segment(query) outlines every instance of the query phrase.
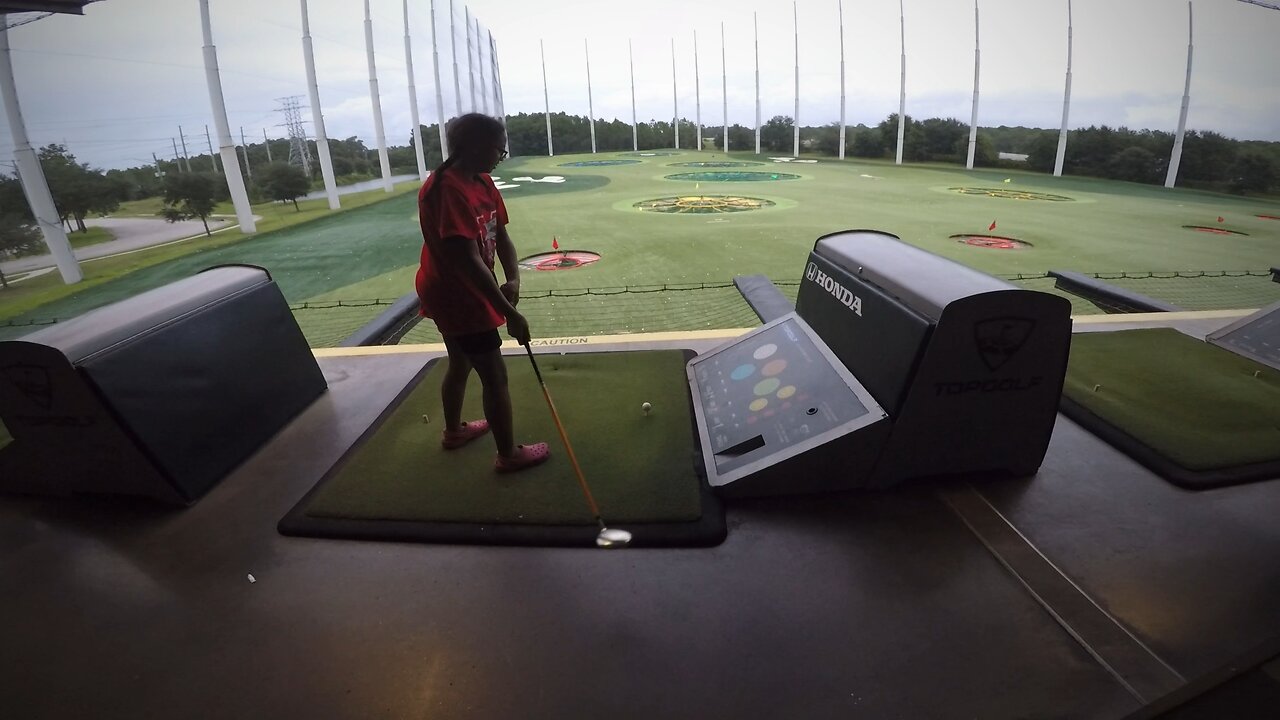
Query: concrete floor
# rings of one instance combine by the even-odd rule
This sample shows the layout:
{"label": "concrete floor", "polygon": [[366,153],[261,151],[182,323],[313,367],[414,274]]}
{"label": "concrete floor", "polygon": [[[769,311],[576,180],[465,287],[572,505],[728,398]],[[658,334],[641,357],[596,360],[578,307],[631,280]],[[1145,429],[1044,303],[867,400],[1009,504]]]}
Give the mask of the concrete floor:
{"label": "concrete floor", "polygon": [[[347,449],[432,353],[402,348],[387,354],[321,354],[330,391],[195,506],[177,511],[125,500],[0,497],[0,618],[0,716],[25,718],[350,717],[570,718],[1123,717],[1154,701],[1152,686],[1175,690],[1229,664],[1280,632],[1280,484],[1274,481],[1194,493],[1171,486],[1060,415],[1045,463],[1035,478],[916,484],[891,490],[730,502],[728,540],[710,549],[618,551],[437,545],[287,538],[274,525]],[[656,340],[624,346],[711,349],[718,341]],[[1112,628],[1124,648],[1100,646],[1085,625]],[[986,525],[961,511],[964,493],[991,511]],[[982,533],[1004,522],[1021,549]],[[1044,568],[1065,580],[1066,594],[1049,590]],[[1044,559],[1040,571],[1030,570],[1018,554]],[[595,351],[623,346],[589,344],[564,348]],[[1143,686],[1143,664],[1162,676]]]}

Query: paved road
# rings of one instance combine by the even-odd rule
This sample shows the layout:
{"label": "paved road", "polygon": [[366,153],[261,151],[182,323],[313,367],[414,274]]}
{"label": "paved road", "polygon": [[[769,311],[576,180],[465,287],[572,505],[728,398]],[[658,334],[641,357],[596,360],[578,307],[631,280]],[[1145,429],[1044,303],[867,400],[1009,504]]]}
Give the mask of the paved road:
{"label": "paved road", "polygon": [[[384,183],[380,177],[372,180],[364,181],[345,186],[340,186],[336,189],[339,196],[353,193],[382,188]],[[393,185],[418,179],[417,174],[411,175],[395,175],[391,177]],[[299,200],[326,198],[326,190],[321,189],[311,192]]]}
{"label": "paved road", "polygon": [[[81,261],[94,258],[117,254],[164,243],[204,235],[204,224],[198,220],[188,220],[171,223],[159,218],[97,218],[85,220],[86,225],[107,228],[116,236],[114,240],[76,249],[75,256]],[[45,255],[25,257],[0,264],[0,268],[7,276],[55,266],[53,255]],[[216,230],[234,224],[234,219],[209,219],[209,229]]]}

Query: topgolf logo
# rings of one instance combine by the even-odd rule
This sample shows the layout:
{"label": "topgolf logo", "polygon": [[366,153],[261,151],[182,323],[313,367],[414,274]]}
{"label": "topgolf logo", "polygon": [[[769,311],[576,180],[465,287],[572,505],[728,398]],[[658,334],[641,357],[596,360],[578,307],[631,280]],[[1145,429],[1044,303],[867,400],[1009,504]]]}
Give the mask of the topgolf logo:
{"label": "topgolf logo", "polygon": [[834,279],[817,268],[815,263],[810,262],[806,269],[805,278],[821,287],[844,305],[852,310],[860,317],[862,316],[862,303],[861,299]]}

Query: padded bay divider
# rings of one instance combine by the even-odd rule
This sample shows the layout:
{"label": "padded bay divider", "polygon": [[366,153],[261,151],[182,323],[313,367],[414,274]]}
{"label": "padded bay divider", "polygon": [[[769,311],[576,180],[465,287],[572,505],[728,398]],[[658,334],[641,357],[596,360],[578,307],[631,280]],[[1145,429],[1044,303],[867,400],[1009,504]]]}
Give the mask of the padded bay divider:
{"label": "padded bay divider", "polygon": [[61,494],[76,492],[141,495],[186,505],[195,501],[327,389],[325,380],[279,289],[265,269],[249,266],[221,266],[102,308],[15,341],[0,343],[0,415],[15,440],[0,453],[0,490]]}

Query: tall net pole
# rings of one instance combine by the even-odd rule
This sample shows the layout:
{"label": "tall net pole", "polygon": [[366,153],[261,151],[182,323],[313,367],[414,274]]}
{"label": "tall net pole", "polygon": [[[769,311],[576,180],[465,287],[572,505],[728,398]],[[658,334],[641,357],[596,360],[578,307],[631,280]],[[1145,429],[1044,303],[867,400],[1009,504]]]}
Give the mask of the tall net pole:
{"label": "tall net pole", "polygon": [[971,119],[966,168],[973,169],[975,160],[979,101],[980,53],[979,26],[979,12],[977,0],[975,0],[975,54],[974,83]]}
{"label": "tall net pole", "polygon": [[905,14],[903,0],[900,0],[900,38],[901,42],[900,71],[900,104],[898,118],[896,156],[895,163],[902,165],[905,130],[906,68],[905,41]]}
{"label": "tall net pole", "polygon": [[[495,41],[490,31],[489,39],[494,85],[494,97],[499,119],[501,120],[505,130],[506,126],[505,109],[505,103],[500,75],[500,65],[498,61],[498,55]],[[508,135],[506,141],[506,150],[510,153],[510,140]]]}
{"label": "tall net pole", "polygon": [[697,34],[695,29],[693,35],[695,80],[695,111],[696,133],[695,137],[697,150],[702,151],[702,127],[700,111],[700,77],[698,57],[698,53]]}
{"label": "tall net pole", "polygon": [[755,154],[761,155],[761,109],[760,86],[759,55],[758,28],[758,14],[753,12],[754,44],[755,74]]}
{"label": "tall net pole", "polygon": [[1062,176],[1067,142],[1072,78],[1072,53],[1073,37],[1071,0],[1068,0],[1067,55],[1067,59],[1062,117],[1055,162],[1054,177]]}
{"label": "tall net pole", "polygon": [[462,115],[461,93],[457,55],[456,29],[454,22],[455,13],[453,0],[449,0],[449,4],[450,24],[450,39],[453,68],[453,75],[455,94],[455,102],[456,116]]}
{"label": "tall net pole", "polygon": [[420,181],[425,181],[427,177],[427,170],[425,156],[425,151],[422,140],[413,67],[413,60],[411,43],[408,0],[403,0],[404,42],[407,74],[408,96],[410,108],[412,128],[411,132],[415,149],[415,157]]}
{"label": "tall net pole", "polygon": [[479,80],[479,94],[481,111],[486,115],[490,114],[488,102],[488,94],[486,90],[483,56],[483,45],[480,21],[477,17],[475,20],[475,41],[477,69]]}
{"label": "tall net pole", "polygon": [[1192,74],[1193,46],[1193,28],[1192,3],[1188,0],[1188,44],[1185,85],[1181,103],[1180,115],[1164,187],[1171,188],[1175,186],[1183,147],[1185,130],[1190,98],[1189,94]]}
{"label": "tall net pole", "polygon": [[728,127],[727,112],[727,72],[725,54],[725,44],[724,23],[722,22],[720,27],[721,31],[722,61],[722,104],[723,132],[722,149],[725,153],[729,151]]}
{"label": "tall net pole", "polygon": [[838,156],[842,161],[845,157],[846,131],[846,96],[845,55],[843,9],[842,0],[838,4],[840,60],[840,119]]}
{"label": "tall net pole", "polygon": [[473,113],[478,107],[476,88],[475,70],[473,60],[472,23],[468,8],[464,6],[464,24],[467,59],[467,67],[469,83],[470,109]]}
{"label": "tall net pole", "polygon": [[364,5],[365,18],[364,23],[365,39],[370,88],[370,95],[373,114],[374,126],[384,190],[389,193],[393,191],[388,151],[386,143],[378,85],[373,39],[373,33],[369,0],[365,0]]}
{"label": "tall net pole", "polygon": [[549,97],[546,72],[545,53],[543,42],[540,38],[540,51],[542,70],[542,74],[544,85],[544,113],[546,125],[546,129],[548,156],[554,156],[552,134],[549,109]]}
{"label": "tall net pole", "polygon": [[628,45],[628,49],[630,68],[630,79],[632,114],[633,151],[638,151],[638,136],[634,73],[634,63],[632,46],[632,42],[629,38]]}
{"label": "tall net pole", "polygon": [[307,0],[300,0],[300,5],[303,35],[302,42],[310,105],[315,135],[316,146],[329,209],[334,210],[341,208],[321,107],[309,23],[309,17]]}
{"label": "tall net pole", "polygon": [[799,58],[798,27],[798,16],[797,3],[793,2],[793,17],[795,60],[795,95],[793,129],[793,156],[798,157],[800,152],[800,81]]}
{"label": "tall net pole", "polygon": [[222,157],[225,177],[237,217],[241,232],[251,234],[256,232],[256,226],[243,179],[240,172],[224,103],[216,50],[212,40],[211,23],[208,0],[200,0],[200,6],[204,44],[203,50],[207,84],[215,123],[219,137],[219,151]]}
{"label": "tall net pole", "polygon": [[63,228],[44,174],[35,150],[29,141],[19,101],[10,52],[6,15],[0,12],[0,96],[2,96],[14,146],[14,158],[20,182],[29,206],[65,284],[79,283],[83,278],[83,273],[75,257]]}
{"label": "tall net pole", "polygon": [[587,39],[584,38],[584,50],[586,65],[586,70],[589,112],[588,114],[591,146],[591,151],[594,155],[597,151],[596,137],[594,125],[594,116],[589,51],[589,45]]}
{"label": "tall net pole", "polygon": [[671,38],[672,69],[673,75],[673,122],[674,148],[679,150],[680,146],[678,99],[677,68],[674,42],[674,38]]}
{"label": "tall net pole", "polygon": [[435,0],[431,0],[430,7],[433,70],[435,82],[437,121],[440,146],[443,160],[450,156],[446,140],[445,115],[440,75],[437,30],[437,24],[435,10]]}

